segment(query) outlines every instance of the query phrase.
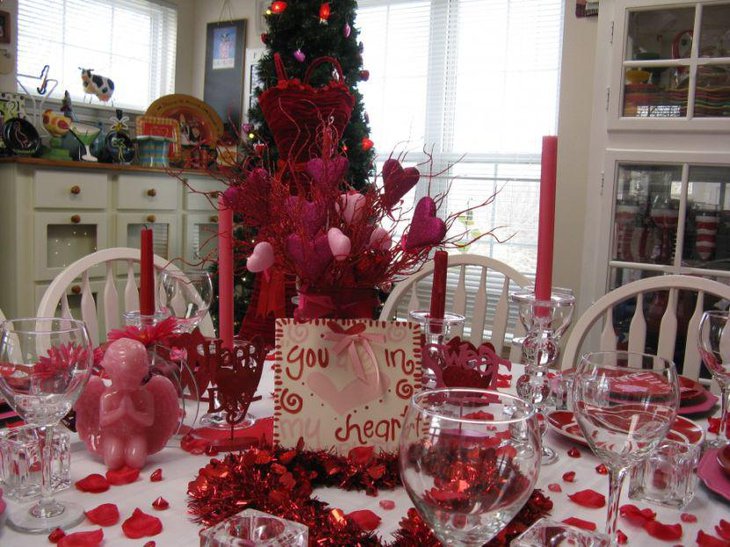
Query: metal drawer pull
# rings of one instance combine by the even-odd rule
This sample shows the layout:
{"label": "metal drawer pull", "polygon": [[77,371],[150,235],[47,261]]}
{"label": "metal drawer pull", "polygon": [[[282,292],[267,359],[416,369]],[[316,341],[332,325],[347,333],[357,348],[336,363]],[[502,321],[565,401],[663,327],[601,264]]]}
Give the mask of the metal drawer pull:
{"label": "metal drawer pull", "polygon": [[156,221],[156,216],[151,214],[152,215],[148,215],[146,219],[148,223],[155,223]]}
{"label": "metal drawer pull", "polygon": [[152,188],[147,190],[147,196],[151,197],[155,197],[157,194],[157,192],[155,188]]}
{"label": "metal drawer pull", "polygon": [[80,223],[81,219],[80,215],[76,214],[72,216],[71,215],[70,221],[71,219],[71,222],[76,224]]}
{"label": "metal drawer pull", "polygon": [[75,185],[70,188],[70,193],[74,195],[77,195],[81,193],[81,189],[80,186],[76,185]]}

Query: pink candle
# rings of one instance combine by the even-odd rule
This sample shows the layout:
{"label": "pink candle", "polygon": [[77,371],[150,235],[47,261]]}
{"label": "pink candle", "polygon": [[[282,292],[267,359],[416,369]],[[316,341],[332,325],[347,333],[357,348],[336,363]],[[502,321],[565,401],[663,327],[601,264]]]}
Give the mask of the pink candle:
{"label": "pink candle", "polygon": [[234,333],[233,322],[234,317],[233,306],[233,300],[234,288],[232,232],[233,226],[233,210],[227,206],[222,194],[219,198],[218,262],[219,290],[219,335],[222,340],[223,347],[232,349]]}
{"label": "pink candle", "polygon": [[141,242],[140,269],[140,289],[139,293],[140,305],[140,314],[143,316],[151,316],[155,314],[153,249],[153,230],[145,228],[141,230],[140,238]]}
{"label": "pink candle", "polygon": [[541,174],[540,189],[539,216],[536,277],[535,282],[535,297],[539,300],[550,300],[552,284],[553,251],[554,239],[555,209],[557,158],[557,136],[544,136],[542,143]]}
{"label": "pink candle", "polygon": [[448,252],[439,249],[434,256],[434,269],[429,318],[444,319],[448,259]]}

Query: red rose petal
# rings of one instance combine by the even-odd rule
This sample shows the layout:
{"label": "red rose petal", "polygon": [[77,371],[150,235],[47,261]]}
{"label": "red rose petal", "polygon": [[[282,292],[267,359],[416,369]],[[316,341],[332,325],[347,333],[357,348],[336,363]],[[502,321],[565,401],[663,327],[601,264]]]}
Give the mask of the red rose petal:
{"label": "red rose petal", "polygon": [[348,460],[356,465],[364,465],[368,463],[374,456],[375,450],[374,446],[362,446],[360,447],[356,447],[350,450],[348,454]]}
{"label": "red rose petal", "polygon": [[603,475],[607,475],[609,471],[607,467],[603,464],[599,464],[595,469],[598,474]]}
{"label": "red rose petal", "polygon": [[77,532],[65,535],[58,543],[58,547],[95,547],[101,544],[104,538],[103,530],[99,529],[98,530],[83,532]]}
{"label": "red rose petal", "polygon": [[572,526],[589,531],[596,531],[597,527],[595,523],[575,517],[570,517],[563,520],[562,522],[571,526]]}
{"label": "red rose petal", "polygon": [[730,541],[730,522],[725,520],[721,519],[719,525],[715,525],[715,530],[719,536],[725,540]]}
{"label": "red rose petal", "polygon": [[576,447],[571,447],[567,452],[568,455],[573,458],[580,458],[581,454],[580,450]]}
{"label": "red rose petal", "polygon": [[628,538],[621,530],[617,530],[617,541],[620,545],[624,545],[628,542]]}
{"label": "red rose petal", "polygon": [[153,536],[162,532],[162,524],[159,518],[147,514],[135,507],[133,514],[123,522],[122,529],[125,536],[131,539],[138,539],[147,536]]}
{"label": "red rose petal", "polygon": [[114,504],[110,503],[102,504],[95,508],[85,512],[87,518],[94,524],[101,526],[111,526],[117,524],[120,518],[118,507]]}
{"label": "red rose petal", "polygon": [[169,508],[169,502],[162,497],[160,495],[152,504],[153,508],[157,510],[164,510],[168,508]]}
{"label": "red rose petal", "polygon": [[99,474],[91,474],[86,477],[76,482],[75,487],[80,491],[92,493],[98,493],[106,491],[110,488],[109,483],[105,477]]}
{"label": "red rose petal", "polygon": [[395,508],[395,502],[391,500],[384,499],[379,501],[379,505],[382,509],[387,510],[391,510]]}
{"label": "red rose petal", "polygon": [[575,477],[576,473],[573,471],[569,471],[571,472],[567,472],[562,475],[562,479],[566,482],[570,482],[570,483],[574,482]]}
{"label": "red rose petal", "polygon": [[697,535],[696,540],[698,546],[703,547],[726,547],[730,546],[730,542],[725,541],[718,538],[714,536],[708,534],[700,530]]}
{"label": "red rose petal", "polygon": [[683,533],[681,524],[664,524],[655,520],[649,520],[644,523],[643,528],[653,537],[661,540],[670,541],[680,539]]}
{"label": "red rose petal", "polygon": [[696,516],[692,514],[688,513],[681,513],[680,518],[681,521],[687,523],[694,523],[698,520]]}
{"label": "red rose petal", "polygon": [[379,525],[381,521],[381,518],[373,512],[369,510],[358,510],[345,515],[359,525],[361,529],[368,532],[376,529]]}
{"label": "red rose petal", "polygon": [[131,483],[137,480],[139,476],[140,470],[130,467],[124,466],[115,470],[108,470],[106,473],[106,478],[109,483],[117,486]]}
{"label": "red rose petal", "polygon": [[156,542],[154,541],[149,541],[145,543],[143,547],[156,547]]}
{"label": "red rose petal", "polygon": [[605,506],[606,502],[605,496],[591,489],[588,489],[580,491],[568,496],[573,502],[584,507],[591,508],[600,508]]}
{"label": "red rose petal", "polygon": [[65,531],[60,528],[55,528],[48,536],[48,538],[50,542],[55,544],[59,542],[65,535]]}
{"label": "red rose petal", "polygon": [[558,493],[562,492],[562,489],[560,485],[556,483],[552,483],[548,485],[548,489],[552,492]]}
{"label": "red rose petal", "polygon": [[162,473],[162,469],[158,467],[150,476],[150,481],[153,482],[158,482],[162,480],[163,478]]}

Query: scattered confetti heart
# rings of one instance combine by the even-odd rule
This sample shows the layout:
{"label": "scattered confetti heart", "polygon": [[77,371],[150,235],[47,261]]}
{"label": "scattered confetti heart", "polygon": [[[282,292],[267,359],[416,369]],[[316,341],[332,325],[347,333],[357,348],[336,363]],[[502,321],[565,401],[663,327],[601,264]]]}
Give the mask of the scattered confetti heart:
{"label": "scattered confetti heart", "polygon": [[579,458],[581,457],[581,453],[579,449],[575,447],[571,447],[567,452],[568,455],[573,458]]}
{"label": "scattered confetti heart", "polygon": [[607,475],[609,471],[607,467],[603,464],[599,464],[595,469],[598,474],[603,475]]}
{"label": "scattered confetti heart", "polygon": [[135,507],[133,514],[123,522],[122,529],[126,537],[133,539],[138,539],[147,536],[153,536],[162,532],[162,524],[159,518],[147,514]]}
{"label": "scattered confetti heart", "polygon": [[643,526],[649,535],[657,539],[668,541],[679,540],[682,536],[683,532],[681,524],[664,524],[655,520],[648,520]]}
{"label": "scattered confetti heart", "polygon": [[379,505],[382,509],[387,510],[393,510],[395,507],[395,502],[391,500],[387,500],[385,499],[379,501]]}
{"label": "scattered confetti heart", "polygon": [[58,543],[58,547],[95,547],[101,544],[104,538],[103,530],[99,529],[98,530],[83,532],[77,532],[65,535]]}
{"label": "scattered confetti heart", "polygon": [[562,492],[562,488],[559,484],[555,483],[552,483],[548,485],[548,489],[552,492],[558,493]]}
{"label": "scattered confetti heart", "polygon": [[156,547],[156,542],[154,541],[149,541],[145,543],[143,547]]}
{"label": "scattered confetti heart", "polygon": [[150,476],[150,481],[154,482],[158,482],[162,480],[163,478],[162,473],[162,469],[158,467]]}
{"label": "scattered confetti heart", "polygon": [[117,486],[131,483],[136,481],[139,476],[140,470],[132,467],[124,466],[115,470],[108,470],[106,473],[106,478],[109,484]]}
{"label": "scattered confetti heart", "polygon": [[169,502],[162,497],[160,495],[152,504],[153,508],[157,510],[164,510],[168,508],[169,508]]}
{"label": "scattered confetti heart", "polygon": [[118,507],[114,504],[110,503],[104,503],[95,508],[85,512],[87,518],[94,524],[101,526],[111,526],[117,524],[120,518]]}
{"label": "scattered confetti heart", "polygon": [[562,479],[566,482],[570,482],[570,483],[574,482],[576,473],[573,471],[569,471],[571,472],[567,472],[562,475]]}
{"label": "scattered confetti heart", "polygon": [[373,512],[369,510],[358,510],[345,515],[359,525],[362,530],[367,531],[375,530],[379,525],[381,521],[381,518]]}
{"label": "scattered confetti heart", "polygon": [[571,526],[574,526],[581,529],[591,531],[596,531],[597,527],[595,523],[575,517],[570,517],[563,520],[562,522]]}
{"label": "scattered confetti heart", "polygon": [[600,508],[605,506],[606,502],[605,496],[591,489],[588,489],[580,491],[568,496],[573,502],[588,508]]}
{"label": "scattered confetti heart", "polygon": [[696,516],[692,514],[688,513],[682,513],[680,516],[681,521],[687,523],[694,523],[698,520]]}
{"label": "scattered confetti heart", "polygon": [[99,474],[91,474],[86,477],[76,482],[75,487],[80,491],[92,493],[100,493],[108,490],[110,486],[106,478]]}
{"label": "scattered confetti heart", "polygon": [[706,533],[701,530],[697,533],[696,541],[699,547],[728,547],[728,542]]}
{"label": "scattered confetti heart", "polygon": [[730,522],[723,519],[721,519],[719,525],[715,525],[715,530],[718,534],[722,538],[727,541],[730,541]]}
{"label": "scattered confetti heart", "polygon": [[60,528],[55,528],[48,536],[48,538],[50,542],[55,544],[59,542],[65,535],[65,531]]}
{"label": "scattered confetti heart", "polygon": [[617,530],[617,540],[620,545],[625,545],[628,541],[628,537],[621,530]]}

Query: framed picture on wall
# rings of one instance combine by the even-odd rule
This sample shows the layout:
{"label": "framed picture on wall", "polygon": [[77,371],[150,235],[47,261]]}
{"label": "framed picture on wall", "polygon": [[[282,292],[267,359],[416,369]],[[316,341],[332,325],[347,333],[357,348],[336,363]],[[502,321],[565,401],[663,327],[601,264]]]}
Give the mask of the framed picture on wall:
{"label": "framed picture on wall", "polygon": [[6,11],[0,11],[0,43],[10,43],[10,31],[11,27],[10,22],[10,13]]}
{"label": "framed picture on wall", "polygon": [[209,23],[207,27],[204,94],[204,102],[211,106],[218,114],[223,121],[226,131],[238,132],[240,127],[243,104],[245,72],[245,61],[244,57],[246,34],[246,19]]}

